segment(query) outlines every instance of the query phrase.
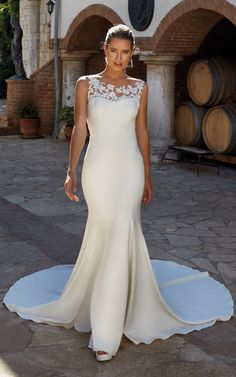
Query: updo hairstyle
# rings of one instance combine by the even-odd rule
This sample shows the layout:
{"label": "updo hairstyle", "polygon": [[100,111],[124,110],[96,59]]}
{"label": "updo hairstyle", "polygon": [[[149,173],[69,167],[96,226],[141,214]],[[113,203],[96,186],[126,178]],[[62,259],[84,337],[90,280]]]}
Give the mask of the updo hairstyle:
{"label": "updo hairstyle", "polygon": [[132,31],[127,25],[122,24],[118,24],[109,28],[106,35],[105,40],[104,42],[101,42],[101,47],[105,41],[106,46],[107,45],[109,44],[112,38],[117,38],[129,40],[131,43],[131,49],[133,53],[134,54],[138,53],[141,50],[135,46],[135,37]]}

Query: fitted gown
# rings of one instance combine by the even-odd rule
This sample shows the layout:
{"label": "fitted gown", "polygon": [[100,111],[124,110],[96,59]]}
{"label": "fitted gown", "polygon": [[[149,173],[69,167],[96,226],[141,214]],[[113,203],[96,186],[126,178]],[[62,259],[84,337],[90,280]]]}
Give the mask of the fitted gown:
{"label": "fitted gown", "polygon": [[166,339],[175,334],[184,334],[211,326],[218,320],[225,321],[230,319],[233,314],[233,300],[229,290],[222,284],[210,276],[207,270],[203,272],[168,260],[154,260],[150,259],[141,226],[140,208],[144,187],[144,168],[143,159],[138,146],[135,130],[135,122],[139,107],[144,81],[139,79],[131,81],[128,86],[115,87],[92,75],[87,77],[89,85],[87,122],[90,133],[90,139],[83,162],[81,177],[82,188],[88,208],[88,215],[81,248],[75,265],[59,265],[33,273],[16,281],[4,297],[4,303],[10,311],[15,312],[22,318],[67,328],[74,328],[80,332],[91,332],[88,347],[95,351],[102,350],[115,355],[119,347],[123,334],[135,344],[142,343],[150,343],[155,339]]}

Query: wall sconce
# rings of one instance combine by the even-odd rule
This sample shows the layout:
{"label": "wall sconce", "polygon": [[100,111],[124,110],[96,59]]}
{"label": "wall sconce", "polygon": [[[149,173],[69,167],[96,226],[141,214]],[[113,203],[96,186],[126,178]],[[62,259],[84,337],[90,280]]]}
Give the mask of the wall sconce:
{"label": "wall sconce", "polygon": [[51,17],[52,12],[53,14],[55,2],[57,0],[50,0],[47,2],[47,6],[48,12],[50,15]]}

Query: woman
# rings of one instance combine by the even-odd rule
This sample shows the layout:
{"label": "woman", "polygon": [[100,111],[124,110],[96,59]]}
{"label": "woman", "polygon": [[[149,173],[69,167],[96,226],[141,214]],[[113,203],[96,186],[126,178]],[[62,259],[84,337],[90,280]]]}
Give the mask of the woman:
{"label": "woman", "polygon": [[175,333],[183,334],[211,326],[218,320],[229,320],[233,313],[233,301],[230,293],[225,286],[209,276],[208,272],[202,272],[170,261],[150,260],[140,221],[140,205],[149,203],[152,198],[152,185],[150,173],[149,142],[147,124],[147,105],[148,87],[144,81],[126,75],[126,68],[135,52],[135,43],[132,31],[126,25],[116,25],[108,30],[103,47],[106,59],[106,68],[98,74],[80,77],[76,83],[75,96],[75,123],[72,135],[68,170],[64,186],[66,194],[70,200],[78,202],[76,168],[86,137],[86,120],[90,133],[90,141],[84,158],[81,177],[82,188],[88,207],[88,216],[81,249],[75,265],[58,266],[37,272],[21,279],[11,287],[4,299],[4,303],[11,311],[15,311],[23,318],[91,333],[88,347],[96,352],[96,359],[100,361],[109,360],[115,355],[119,347],[123,334],[135,344],[142,342],[147,344],[156,339],[166,339]]}
{"label": "woman", "polygon": [[[146,204],[151,201],[152,191],[152,185],[150,173],[150,157],[149,142],[147,124],[147,84],[140,80],[139,81],[127,75],[125,70],[129,63],[135,50],[134,39],[131,31],[126,27],[122,26],[118,26],[111,29],[108,34],[103,46],[106,62],[106,68],[100,73],[93,76],[100,83],[107,85],[109,96],[110,85],[114,85],[112,93],[118,88],[131,86],[136,89],[135,83],[139,83],[143,86],[139,109],[136,119],[136,132],[137,140],[140,151],[139,153],[132,128],[130,138],[130,145],[127,143],[128,150],[124,159],[125,149],[120,145],[128,135],[128,130],[121,130],[121,140],[113,140],[114,136],[109,134],[109,130],[103,131],[107,138],[108,146],[102,135],[99,141],[99,135],[92,135],[86,158],[95,152],[96,165],[94,168],[92,160],[87,170],[94,169],[91,182],[84,173],[83,178],[85,197],[91,212],[99,212],[98,216],[104,211],[104,222],[110,218],[110,212],[117,203],[118,200],[125,208],[124,216],[126,216],[128,205],[132,209],[136,210],[137,204],[140,205],[140,195],[142,194],[143,203]],[[65,192],[69,199],[73,201],[79,201],[79,199],[74,193],[77,189],[76,167],[86,139],[87,130],[86,123],[88,108],[88,93],[90,84],[86,76],[81,76],[77,82],[75,93],[75,123],[72,136],[70,153],[69,166],[65,183]],[[130,193],[126,193],[123,188],[127,184],[131,177],[132,171],[135,171],[133,184],[130,188]],[[99,184],[99,192],[95,204],[93,199],[94,192],[89,191]],[[114,148],[118,147],[118,154],[114,158],[113,165],[111,162],[111,156],[114,152]],[[140,158],[140,152],[141,152],[144,164],[144,188],[143,185],[143,171],[142,162]],[[104,351],[97,351],[97,358],[101,355],[106,354]],[[101,175],[109,173],[110,181]],[[120,174],[117,174],[117,164],[120,163]],[[113,186],[114,181],[120,184],[119,188]],[[100,166],[97,166],[97,158],[101,159]],[[133,201],[128,195],[135,195]],[[104,200],[107,206],[106,210],[100,206],[104,207]],[[116,219],[117,213],[114,207],[114,216]],[[123,34],[129,37],[125,39],[121,37]],[[101,127],[106,128],[107,124],[101,124]],[[104,160],[108,159],[108,166]],[[114,112],[117,106],[117,102],[114,107]],[[139,174],[138,181],[135,176]],[[97,152],[92,150],[98,148]],[[107,359],[111,357],[108,353]],[[104,355],[100,360],[106,358]],[[134,157],[128,154],[133,153]],[[107,128],[111,128],[110,123]],[[96,129],[92,130],[96,134]],[[121,90],[119,94],[123,94]],[[121,152],[122,156],[118,156]],[[100,186],[104,184],[104,188]],[[130,166],[127,167],[128,162]]]}

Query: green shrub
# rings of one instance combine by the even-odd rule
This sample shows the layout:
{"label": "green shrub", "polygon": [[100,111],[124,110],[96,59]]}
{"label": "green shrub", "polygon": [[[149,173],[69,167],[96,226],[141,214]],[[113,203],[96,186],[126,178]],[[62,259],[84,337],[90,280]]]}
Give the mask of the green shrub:
{"label": "green shrub", "polygon": [[[11,39],[13,36],[13,32],[10,23],[11,6],[7,1],[0,0],[0,98],[6,98],[7,84],[6,86],[5,80],[15,74],[15,70],[14,65],[11,56]],[[15,13],[15,8],[14,11]]]}
{"label": "green shrub", "polygon": [[38,118],[38,112],[36,108],[30,104],[27,104],[27,105],[20,109],[20,116],[21,118],[30,119]]}
{"label": "green shrub", "polygon": [[14,70],[14,66],[12,60],[9,59],[2,62],[0,62],[0,98],[6,98],[7,90],[7,84],[5,81],[5,80],[13,75],[15,71]]}
{"label": "green shrub", "polygon": [[73,127],[74,123],[74,110],[73,106],[66,106],[62,107],[59,113],[59,121],[64,123],[68,126]]}

